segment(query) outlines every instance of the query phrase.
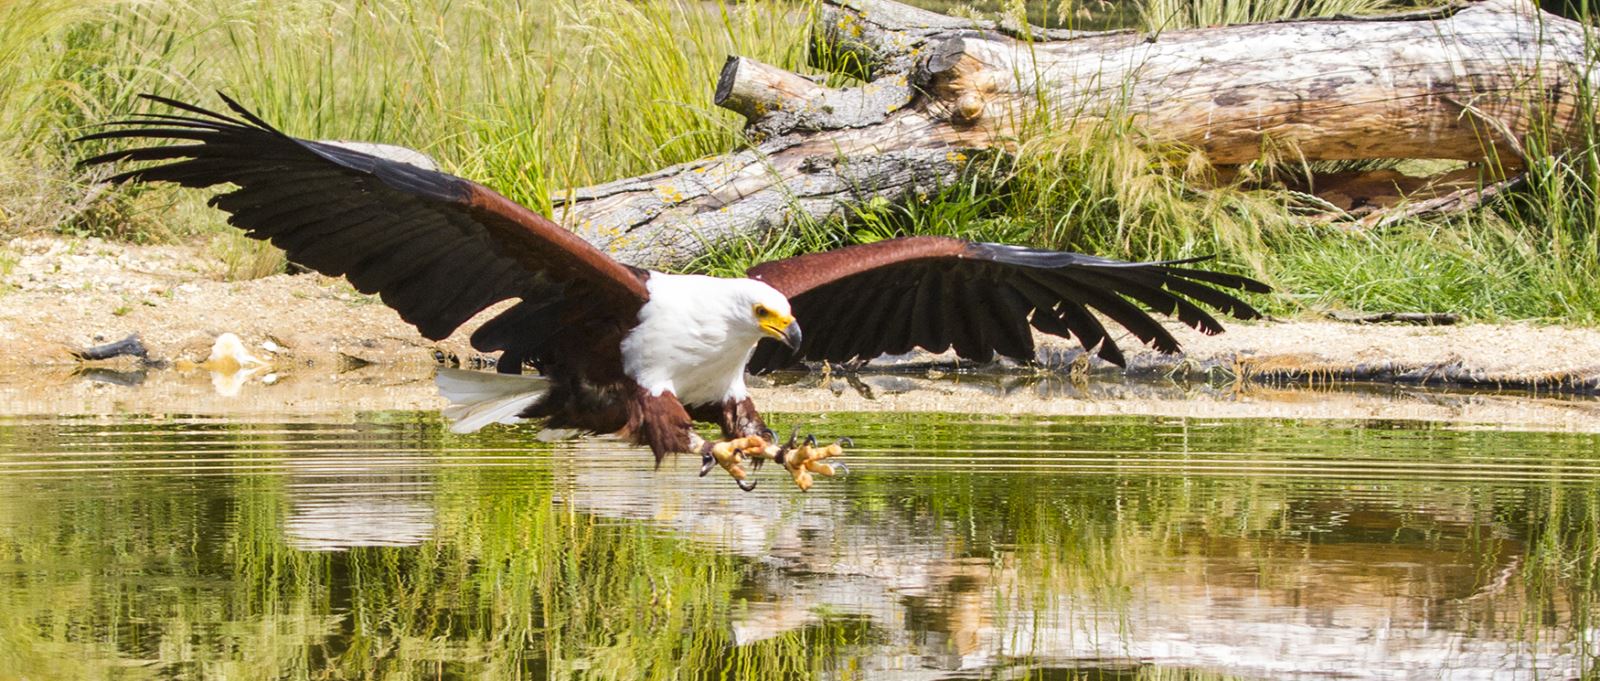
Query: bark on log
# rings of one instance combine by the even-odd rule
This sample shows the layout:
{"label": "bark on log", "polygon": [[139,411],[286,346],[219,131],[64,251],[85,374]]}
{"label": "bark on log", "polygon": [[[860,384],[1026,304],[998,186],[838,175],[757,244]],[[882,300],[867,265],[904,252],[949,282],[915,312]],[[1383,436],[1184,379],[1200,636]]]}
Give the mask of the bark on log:
{"label": "bark on log", "polygon": [[558,219],[626,262],[653,267],[679,266],[721,241],[753,237],[838,215],[844,206],[879,198],[900,202],[946,186],[984,152],[1011,150],[1042,102],[1057,121],[1130,117],[1161,141],[1191,145],[1217,164],[1242,164],[1270,152],[1301,160],[1392,158],[1496,159],[1514,166],[1524,152],[1523,137],[1542,127],[1558,148],[1576,129],[1579,91],[1599,83],[1586,55],[1583,26],[1543,12],[1524,0],[1487,0],[1392,16],[1292,21],[1151,34],[1123,31],[1084,33],[958,19],[882,0],[829,0],[814,35],[813,60],[871,78],[859,88],[827,88],[806,77],[741,57],[731,57],[716,89],[716,104],[745,115],[752,143],[744,150],[590,188],[556,199]]}

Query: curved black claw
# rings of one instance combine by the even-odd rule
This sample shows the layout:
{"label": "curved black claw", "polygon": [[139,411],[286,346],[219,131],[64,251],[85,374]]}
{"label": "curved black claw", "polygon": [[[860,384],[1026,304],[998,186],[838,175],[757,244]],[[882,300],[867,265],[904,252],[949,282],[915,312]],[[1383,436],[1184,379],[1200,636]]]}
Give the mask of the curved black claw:
{"label": "curved black claw", "polygon": [[777,436],[775,432],[770,428],[763,428],[760,434],[764,440],[770,443],[776,442]]}
{"label": "curved black claw", "polygon": [[850,470],[844,462],[834,458],[831,463],[834,469],[836,475],[850,475]]}
{"label": "curved black claw", "polygon": [[735,480],[736,484],[742,491],[747,492],[753,491],[757,487],[757,482],[753,480]]}
{"label": "curved black claw", "polygon": [[844,447],[853,447],[854,445],[853,439],[847,436],[843,436],[845,437],[840,437],[837,441],[837,443]]}
{"label": "curved black claw", "polygon": [[707,453],[702,455],[702,466],[699,472],[699,477],[704,477],[715,467],[717,463],[714,457],[711,454]]}
{"label": "curved black claw", "polygon": [[808,434],[805,441],[807,445],[813,447],[817,445],[817,440],[814,434]]}

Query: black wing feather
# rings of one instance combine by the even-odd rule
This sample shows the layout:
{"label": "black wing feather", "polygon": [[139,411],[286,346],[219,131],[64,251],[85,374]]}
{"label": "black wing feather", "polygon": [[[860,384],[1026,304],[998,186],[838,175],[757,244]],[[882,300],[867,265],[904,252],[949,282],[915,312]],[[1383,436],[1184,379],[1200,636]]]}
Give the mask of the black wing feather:
{"label": "black wing feather", "polygon": [[630,322],[647,296],[640,271],[622,266],[556,225],[477,184],[450,175],[328,143],[297,139],[284,134],[227,96],[221,95],[232,116],[164,97],[145,96],[182,113],[145,113],[106,124],[111,128],[81,137],[82,141],[152,140],[179,143],[120,149],[86,158],[81,165],[131,162],[148,164],[115,174],[111,182],[167,181],[190,187],[234,186],[209,202],[230,214],[229,222],[254,238],[268,240],[286,250],[289,259],[326,274],[346,276],[359,291],[377,294],[429,338],[442,339],[479,312],[504,299],[523,299],[474,335],[473,345],[483,351],[505,350],[518,367],[524,359],[537,360],[564,321],[581,320],[589,329]]}
{"label": "black wing feather", "polygon": [[1138,277],[1120,277],[1110,271],[1083,271],[1073,275],[1081,282],[1087,285],[1109,289],[1134,299],[1152,310],[1168,316],[1175,316],[1184,324],[1210,335],[1221,332],[1222,326],[1217,320],[1203,309],[1186,299],[1162,288],[1167,282],[1161,279],[1152,284],[1140,281]]}
{"label": "black wing feather", "polygon": [[993,357],[993,346],[988,337],[987,328],[991,323],[976,289],[949,272],[945,276],[946,291],[957,304],[950,312],[949,318],[959,332],[953,335],[953,346],[958,356],[980,362],[990,361]]}
{"label": "black wing feather", "polygon": [[[891,283],[872,281],[867,285],[861,305],[863,311],[862,322],[841,335],[847,338],[845,362],[856,359],[859,348],[881,342],[889,332],[888,318],[891,309],[898,300],[899,296],[895,286]],[[860,359],[872,359],[872,357],[863,357]]]}
{"label": "black wing feather", "polygon": [[999,354],[1024,362],[1033,360],[1035,352],[1034,344],[1029,328],[1029,319],[1033,308],[1015,288],[999,286],[987,290],[994,323],[995,339],[994,348]]}
{"label": "black wing feather", "polygon": [[749,273],[788,296],[807,340],[797,354],[766,344],[754,354],[748,368],[758,372],[785,367],[803,359],[869,358],[919,347],[937,353],[952,348],[964,359],[989,360],[996,353],[1028,361],[1035,351],[1030,326],[1046,334],[1072,337],[1107,361],[1123,366],[1126,358],[1092,308],[1161,352],[1178,352],[1180,344],[1167,329],[1133,300],[1209,334],[1223,330],[1207,307],[1245,320],[1261,316],[1252,306],[1223,288],[1267,293],[1269,286],[1245,277],[1189,267],[1207,257],[1140,264],[1087,255],[936,237],[907,237],[761,264]]}
{"label": "black wing feather", "polygon": [[916,301],[915,317],[911,321],[911,345],[936,353],[943,352],[949,348],[950,340],[942,334],[939,319],[942,314],[943,304],[940,297],[942,288],[939,275],[920,276],[916,290]]}
{"label": "black wing feather", "polygon": [[1175,338],[1154,318],[1113,291],[1095,288],[1075,278],[1053,277],[1059,286],[1055,289],[1065,297],[1071,295],[1073,299],[1098,312],[1127,329],[1142,341],[1162,352],[1172,353],[1178,351],[1179,345]]}
{"label": "black wing feather", "polygon": [[912,339],[914,331],[914,318],[918,302],[917,285],[899,286],[894,305],[883,318],[883,324],[886,329],[883,340],[886,354],[898,354],[908,352],[916,347]]}

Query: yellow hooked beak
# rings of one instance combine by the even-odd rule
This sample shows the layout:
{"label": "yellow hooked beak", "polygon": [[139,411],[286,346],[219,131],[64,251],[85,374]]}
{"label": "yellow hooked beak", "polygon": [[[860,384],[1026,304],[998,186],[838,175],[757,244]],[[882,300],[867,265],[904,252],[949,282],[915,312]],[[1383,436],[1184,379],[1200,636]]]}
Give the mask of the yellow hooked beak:
{"label": "yellow hooked beak", "polygon": [[792,316],[777,313],[773,312],[760,318],[760,326],[763,332],[768,336],[778,340],[794,350],[799,350],[802,338],[802,333],[799,325]]}

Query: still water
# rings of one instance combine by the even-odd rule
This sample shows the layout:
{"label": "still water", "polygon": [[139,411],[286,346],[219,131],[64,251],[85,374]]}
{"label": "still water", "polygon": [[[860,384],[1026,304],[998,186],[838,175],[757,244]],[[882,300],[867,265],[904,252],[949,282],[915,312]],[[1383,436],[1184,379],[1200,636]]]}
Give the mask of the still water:
{"label": "still water", "polygon": [[646,454],[604,439],[539,443],[530,427],[451,436],[433,412],[372,412],[349,417],[0,417],[0,679],[439,679],[576,678],[1077,679],[1349,678],[1561,679],[1590,677],[1598,640],[1592,616],[1600,582],[1600,467],[1596,435],[1479,429],[1423,422],[875,414],[777,415],[776,424],[855,435],[851,474],[799,494],[771,467],[748,495],[722,477],[699,478],[688,456],[652,472]]}

